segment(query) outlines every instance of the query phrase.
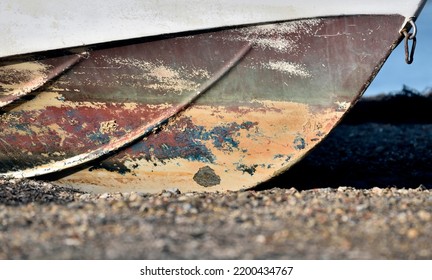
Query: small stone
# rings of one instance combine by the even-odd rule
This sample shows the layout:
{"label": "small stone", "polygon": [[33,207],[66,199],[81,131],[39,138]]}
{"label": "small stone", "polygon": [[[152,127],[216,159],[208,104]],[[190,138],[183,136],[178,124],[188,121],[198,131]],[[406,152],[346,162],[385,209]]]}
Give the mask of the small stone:
{"label": "small stone", "polygon": [[220,178],[210,166],[204,166],[197,171],[193,177],[193,180],[198,184],[204,187],[212,187],[220,184],[221,180]]}
{"label": "small stone", "polygon": [[130,201],[132,202],[137,200],[138,198],[138,194],[134,192],[132,192],[129,196],[129,201]]}
{"label": "small stone", "polygon": [[403,224],[404,223],[406,223],[408,219],[406,213],[403,212],[398,214],[397,213],[397,217],[396,215],[398,221]]}
{"label": "small stone", "polygon": [[406,232],[406,236],[410,239],[414,239],[418,237],[419,233],[416,229],[412,228],[411,228]]}
{"label": "small stone", "polygon": [[188,203],[184,203],[182,206],[183,210],[187,212],[188,211],[192,209],[193,208],[192,204]]}
{"label": "small stone", "polygon": [[180,196],[176,199],[179,201],[183,202],[184,201],[188,201],[189,200],[188,196],[184,195]]}
{"label": "small stone", "polygon": [[112,196],[114,199],[119,199],[119,200],[123,198],[123,194],[119,192],[114,193]]}
{"label": "small stone", "polygon": [[110,197],[110,194],[108,193],[104,193],[100,195],[99,198],[104,199],[106,199]]}
{"label": "small stone", "polygon": [[89,200],[91,197],[91,195],[87,193],[88,194],[83,194],[79,196],[79,199],[82,200]]}
{"label": "small stone", "polygon": [[146,192],[137,192],[138,196],[143,197],[147,197],[151,195],[150,193]]}
{"label": "small stone", "polygon": [[266,237],[263,235],[257,235],[255,239],[257,243],[261,243],[262,244],[266,242]]}
{"label": "small stone", "polygon": [[251,195],[249,191],[245,191],[243,192],[239,192],[238,195],[238,199],[243,202],[244,201],[249,201],[249,198]]}
{"label": "small stone", "polygon": [[369,206],[366,204],[361,204],[356,206],[356,211],[359,212],[364,211],[362,210],[367,210]]}
{"label": "small stone", "polygon": [[79,239],[73,238],[67,238],[64,240],[64,244],[67,246],[78,246],[82,244],[82,243]]}
{"label": "small stone", "polygon": [[425,222],[427,222],[431,220],[431,215],[432,217],[431,213],[428,212],[424,210],[421,210],[417,212],[417,214],[420,219],[421,220]]}
{"label": "small stone", "polygon": [[383,191],[381,188],[377,187],[373,187],[371,190],[372,193],[375,194],[380,195],[384,192]]}
{"label": "small stone", "polygon": [[294,195],[299,193],[299,191],[295,188],[293,187],[289,189],[284,192],[289,195]]}
{"label": "small stone", "polygon": [[147,212],[149,210],[149,206],[147,204],[144,204],[140,205],[140,206],[138,211],[141,212]]}
{"label": "small stone", "polygon": [[400,189],[399,188],[398,193],[403,194],[405,195],[409,193],[410,192],[406,189]]}
{"label": "small stone", "polygon": [[166,189],[165,192],[168,192],[174,194],[181,194],[180,190],[177,188],[168,188],[170,189]]}
{"label": "small stone", "polygon": [[169,198],[173,196],[173,193],[169,192],[162,192],[161,195],[163,197]]}

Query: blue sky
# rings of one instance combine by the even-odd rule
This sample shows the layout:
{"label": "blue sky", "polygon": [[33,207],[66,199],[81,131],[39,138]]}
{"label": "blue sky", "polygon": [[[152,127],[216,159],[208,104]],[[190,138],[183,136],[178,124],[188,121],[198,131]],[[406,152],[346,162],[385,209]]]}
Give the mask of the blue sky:
{"label": "blue sky", "polygon": [[387,61],[365,93],[368,96],[400,90],[406,85],[419,91],[423,91],[427,88],[432,87],[432,2],[428,1],[422,12],[416,22],[418,28],[417,41],[417,46],[415,52],[414,62],[410,65],[405,64],[404,46],[403,42],[394,50]]}

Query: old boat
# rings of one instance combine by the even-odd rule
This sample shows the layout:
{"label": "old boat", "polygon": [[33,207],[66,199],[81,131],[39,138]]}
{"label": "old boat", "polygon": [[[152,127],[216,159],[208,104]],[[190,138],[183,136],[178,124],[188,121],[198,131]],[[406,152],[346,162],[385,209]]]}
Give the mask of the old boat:
{"label": "old boat", "polygon": [[0,176],[8,178],[35,177],[48,174],[59,183],[96,192],[109,191],[134,191],[157,192],[169,188],[178,188],[183,191],[225,191],[252,187],[288,169],[323,139],[363,93],[391,52],[404,36],[412,40],[415,34],[408,33],[425,2],[418,0],[347,1],[287,0],[194,0],[182,1],[162,0],[134,1],[104,0],[44,1],[2,0],[0,7]]}

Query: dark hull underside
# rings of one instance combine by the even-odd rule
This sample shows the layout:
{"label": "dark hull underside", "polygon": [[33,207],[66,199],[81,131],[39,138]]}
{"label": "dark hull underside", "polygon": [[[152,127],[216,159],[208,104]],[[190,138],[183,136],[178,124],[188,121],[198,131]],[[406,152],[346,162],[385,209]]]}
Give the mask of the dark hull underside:
{"label": "dark hull underside", "polygon": [[0,174],[9,177],[31,177],[48,174],[58,182],[93,191],[137,191],[156,192],[168,188],[178,188],[182,190],[213,191],[233,190],[252,187],[288,169],[326,136],[364,91],[400,39],[399,30],[404,20],[401,16],[384,15],[380,16],[354,16],[312,19],[245,27],[120,43],[88,49],[72,50],[62,56],[14,58],[0,63]]}

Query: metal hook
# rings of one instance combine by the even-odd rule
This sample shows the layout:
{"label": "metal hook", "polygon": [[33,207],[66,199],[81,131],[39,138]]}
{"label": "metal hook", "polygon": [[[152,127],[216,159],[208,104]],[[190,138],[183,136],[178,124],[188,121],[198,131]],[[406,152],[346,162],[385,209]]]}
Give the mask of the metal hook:
{"label": "metal hook", "polygon": [[[411,33],[404,32],[407,33],[403,35],[405,35],[405,60],[407,64],[411,64],[413,61],[414,57],[414,53],[416,45],[416,37],[413,37]],[[409,49],[409,40],[412,40],[411,52]]]}
{"label": "metal hook", "polygon": [[[405,41],[405,60],[407,64],[411,64],[413,61],[414,57],[414,53],[416,45],[416,40],[417,28],[413,19],[411,17],[407,22],[407,24],[411,25],[412,29],[413,29],[412,33],[410,33],[406,30],[410,29],[407,27],[403,28],[400,32],[404,35]],[[409,44],[409,40],[412,40],[412,45],[410,51]]]}

